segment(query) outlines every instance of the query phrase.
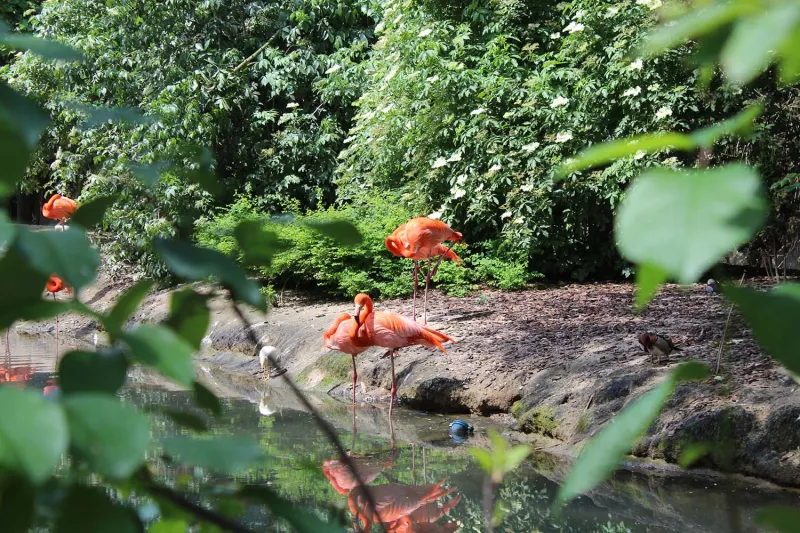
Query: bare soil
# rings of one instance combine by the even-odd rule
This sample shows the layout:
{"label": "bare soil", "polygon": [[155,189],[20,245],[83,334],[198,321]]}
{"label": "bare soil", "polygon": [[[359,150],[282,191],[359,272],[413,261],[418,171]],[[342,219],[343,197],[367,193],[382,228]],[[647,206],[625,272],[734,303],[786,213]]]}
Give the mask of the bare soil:
{"label": "bare soil", "polygon": [[[691,359],[706,363],[711,370],[711,379],[681,385],[656,423],[634,448],[634,455],[676,463],[692,443],[724,440],[729,446],[717,445],[697,466],[731,471],[767,479],[785,485],[800,486],[800,395],[797,384],[761,350],[744,322],[734,310],[716,371],[723,331],[730,307],[721,297],[706,294],[701,285],[689,288],[667,285],[641,315],[632,310],[633,286],[629,284],[597,283],[542,287],[520,292],[485,291],[467,298],[450,297],[434,292],[429,300],[429,325],[457,339],[445,354],[422,348],[402,349],[396,361],[400,400],[411,407],[431,411],[496,415],[500,419],[515,415],[514,429],[543,438],[553,452],[572,454],[627,404],[660,382],[674,365]],[[339,313],[352,311],[352,302],[315,300],[306,295],[293,295],[265,316],[247,312],[259,339],[279,349],[279,362],[304,388],[350,399],[351,357],[324,349],[321,334]],[[224,296],[211,299],[212,318],[203,353],[198,355],[198,364],[250,376],[259,374],[256,352]],[[357,392],[360,402],[386,402],[390,385],[389,360],[378,350],[365,352],[357,358],[359,381]],[[682,349],[662,364],[656,366],[638,347],[637,336],[645,331],[669,336]],[[131,282],[103,277],[79,296],[97,310],[106,310]],[[151,293],[130,323],[160,321],[168,315],[169,290]],[[61,319],[62,336],[71,336],[75,344],[89,343],[98,328],[90,318],[71,316]],[[410,298],[376,302],[377,308],[411,315]],[[16,332],[31,335],[51,334],[54,323],[18,324]],[[766,287],[766,280],[753,280],[750,284]]]}

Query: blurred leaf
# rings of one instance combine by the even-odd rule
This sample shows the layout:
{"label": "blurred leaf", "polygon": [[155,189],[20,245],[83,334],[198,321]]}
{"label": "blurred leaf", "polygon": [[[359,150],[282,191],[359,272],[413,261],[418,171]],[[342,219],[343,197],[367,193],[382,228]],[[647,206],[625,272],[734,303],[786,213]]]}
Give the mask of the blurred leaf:
{"label": "blurred leaf", "polygon": [[43,303],[41,299],[45,285],[49,276],[33,271],[28,263],[15,247],[13,247],[0,258],[0,279],[15,280],[15,282],[6,284],[3,291],[0,291],[0,331],[7,329],[12,323],[20,317],[20,310],[26,307],[33,306],[37,307]]}
{"label": "blurred leaf", "polygon": [[35,104],[12,89],[5,82],[0,82],[0,161],[3,161],[3,172],[0,172],[0,196],[4,196],[14,190],[17,181],[21,179],[27,167],[29,156],[38,143],[39,138],[50,122],[49,116]]}
{"label": "blurred leaf", "polygon": [[179,150],[179,157],[183,159],[179,161],[171,158],[163,158],[147,164],[131,163],[127,165],[136,178],[149,187],[153,186],[158,183],[162,174],[169,171],[180,178],[197,184],[213,196],[219,195],[222,189],[221,185],[213,169],[213,154],[206,148],[191,146]]}
{"label": "blurred leaf", "polygon": [[86,202],[82,202],[75,213],[70,219],[70,223],[78,224],[89,230],[101,223],[107,210],[114,202],[113,196],[101,196]]}
{"label": "blurred leaf", "polygon": [[783,284],[768,292],[761,292],[747,288],[727,284],[724,289],[725,296],[736,304],[752,329],[755,337],[768,353],[792,372],[800,373],[800,353],[796,348],[797,318],[800,314],[800,284]]}
{"label": "blurred leaf", "polygon": [[210,317],[207,302],[210,296],[201,294],[187,288],[183,290],[173,292],[171,296],[170,310],[171,314],[164,324],[169,327],[179,336],[189,343],[194,349],[199,350],[210,322]]}
{"label": "blurred leaf", "polygon": [[61,406],[30,390],[19,389],[7,386],[0,386],[0,411],[3,415],[0,419],[0,464],[14,471],[24,474],[35,484],[40,484],[49,478],[61,460],[61,455],[67,450],[68,438],[67,422]]}
{"label": "blurred leaf", "polygon": [[180,241],[157,238],[154,242],[154,247],[159,256],[163,259],[174,273],[183,278],[194,281],[202,281],[212,277],[216,278],[222,285],[230,290],[237,301],[248,303],[262,311],[266,311],[266,304],[258,286],[254,281],[248,279],[241,267],[232,259],[219,252],[209,249],[196,247]]}
{"label": "blurred leaf", "polygon": [[161,162],[150,164],[143,164],[129,163],[127,166],[134,176],[136,178],[147,186],[151,188],[159,183],[161,175],[169,168],[169,164]]}
{"label": "blurred leaf", "polygon": [[471,447],[468,451],[476,460],[481,467],[486,473],[490,475],[493,471],[493,465],[494,465],[491,453],[487,450],[475,447]]}
{"label": "blurred leaf", "polygon": [[340,525],[322,521],[314,515],[300,508],[293,503],[280,497],[272,489],[262,486],[244,486],[237,494],[242,498],[248,500],[254,500],[265,505],[274,516],[284,519],[297,533],[344,533],[344,529]]}
{"label": "blurred leaf", "polygon": [[23,228],[19,228],[17,246],[33,268],[46,275],[55,274],[64,279],[68,285],[77,290],[89,284],[95,279],[97,269],[100,264],[99,254],[92,246],[84,231],[74,227],[65,232],[45,231],[33,231]]}
{"label": "blurred leaf", "polygon": [[615,160],[635,155],[637,152],[652,153],[667,149],[682,151],[694,150],[699,147],[709,148],[722,138],[728,136],[747,136],[752,133],[755,119],[763,113],[763,105],[754,104],[730,118],[688,134],[672,132],[665,132],[641,135],[617,140],[592,146],[582,151],[573,159],[561,166],[556,173],[556,178],[560,179],[573,172],[609,163]]}
{"label": "blurred leaf", "polygon": [[142,325],[131,331],[122,333],[119,338],[129,346],[132,359],[151,367],[180,384],[188,386],[192,384],[194,371],[193,362],[193,348],[185,341],[170,330],[162,326]]}
{"label": "blurred leaf", "polygon": [[73,445],[94,470],[107,477],[119,480],[127,479],[144,463],[150,439],[150,429],[147,417],[134,408],[123,404],[114,396],[98,393],[82,393],[66,396],[63,401],[69,423],[70,436]]}
{"label": "blurred leaf", "polygon": [[155,523],[150,526],[147,533],[186,533],[188,526],[186,522],[182,520],[162,520]]}
{"label": "blurred leaf", "polygon": [[240,248],[244,255],[244,263],[249,265],[269,267],[272,261],[272,257],[282,249],[279,242],[277,233],[263,229],[263,225],[259,222],[250,220],[239,223],[234,232]]}
{"label": "blurred leaf", "polygon": [[528,445],[517,445],[508,450],[505,461],[504,470],[506,474],[511,472],[516,468],[529,456],[532,451],[532,446]]}
{"label": "blurred leaf", "polygon": [[654,421],[679,380],[700,377],[708,374],[706,367],[699,363],[693,362],[682,364],[675,368],[661,384],[645,393],[635,400],[631,402],[594,437],[589,441],[574,464],[558,492],[556,504],[561,505],[578,495],[590,490],[609,476],[616,468],[631,448],[636,439],[643,435]]}
{"label": "blurred leaf", "polygon": [[222,407],[220,402],[214,393],[209,390],[206,386],[196,380],[194,383],[194,398],[197,405],[210,411],[213,415],[217,416],[222,413]]}
{"label": "blurred leaf", "polygon": [[16,233],[16,227],[10,220],[5,210],[0,210],[0,253],[10,245],[14,238]]}
{"label": "blurred leaf", "polygon": [[59,507],[59,514],[55,521],[54,533],[139,533],[143,532],[143,527],[134,511],[111,500],[102,487],[85,487],[73,485]]}
{"label": "blurred leaf", "polygon": [[[664,169],[654,169],[640,176],[629,189],[617,215],[616,224],[616,236],[619,248],[624,257],[636,263],[646,263],[659,268],[682,283],[693,283],[725,254],[750,239],[766,216],[767,209],[758,175],[750,168],[738,163],[712,169],[676,172]],[[747,220],[735,220],[747,214]]]}
{"label": "blurred leaf", "polygon": [[634,307],[638,310],[643,309],[656,293],[661,285],[667,280],[667,274],[664,270],[657,266],[646,263],[642,263],[637,266],[636,271],[636,284],[637,288]]}
{"label": "blurred leaf", "polygon": [[128,366],[127,361],[119,349],[115,348],[110,348],[96,352],[76,351],[67,353],[61,360],[58,367],[59,375],[59,384],[63,393],[68,394],[87,392],[103,392],[114,395],[124,385]]}
{"label": "blurred leaf", "polygon": [[351,222],[343,220],[329,220],[327,221],[311,221],[305,222],[305,225],[325,236],[330,238],[335,241],[338,245],[347,247],[356,246],[362,243],[363,239],[359,231]]}
{"label": "blurred leaf", "polygon": [[2,519],[2,533],[27,533],[32,530],[35,510],[35,500],[36,494],[34,489],[26,479],[11,475],[5,475],[0,480],[0,515]]}
{"label": "blurred leaf", "polygon": [[66,101],[61,104],[67,108],[78,112],[86,116],[86,119],[82,126],[86,128],[93,128],[97,126],[111,123],[146,124],[152,123],[157,121],[156,117],[144,115],[139,111],[133,108],[116,107],[116,108],[91,106],[71,101]]}
{"label": "blurred leaf", "polygon": [[16,50],[27,50],[46,59],[69,61],[83,61],[83,55],[79,50],[64,44],[39,38],[29,34],[12,33],[8,24],[0,18],[0,44]]}
{"label": "blurred leaf", "polygon": [[200,432],[205,432],[209,429],[205,420],[196,414],[187,411],[183,411],[170,407],[155,406],[147,410],[150,412],[155,412],[163,414],[172,420],[176,425]]}
{"label": "blurred leaf", "polygon": [[166,438],[162,443],[165,453],[182,463],[200,467],[223,473],[238,473],[242,472],[255,463],[263,459],[264,457],[258,443],[250,439],[235,437],[218,437],[213,439],[203,439],[180,437]]}
{"label": "blurred leaf", "polygon": [[118,298],[111,311],[105,319],[106,328],[113,334],[121,331],[126,322],[130,319],[153,286],[153,281],[144,279],[139,281]]}
{"label": "blurred leaf", "polygon": [[800,510],[795,508],[782,506],[771,506],[763,509],[759,512],[756,518],[756,523],[767,528],[770,531],[777,533],[796,533],[800,524]]}
{"label": "blurred leaf", "polygon": [[686,446],[679,459],[679,465],[683,468],[688,468],[698,461],[701,458],[709,454],[714,448],[714,444],[706,442],[701,443],[693,443]]}
{"label": "blurred leaf", "polygon": [[742,18],[734,25],[733,30],[722,51],[720,58],[721,65],[728,78],[732,83],[741,85],[749,82],[765,70],[773,58],[775,50],[779,49],[800,21],[800,3],[795,2],[775,3],[755,16]]}
{"label": "blurred leaf", "polygon": [[780,82],[784,85],[789,85],[797,82],[800,77],[800,55],[795,51],[800,50],[800,27],[797,27],[785,43],[780,55],[781,60],[779,72],[780,72]]}

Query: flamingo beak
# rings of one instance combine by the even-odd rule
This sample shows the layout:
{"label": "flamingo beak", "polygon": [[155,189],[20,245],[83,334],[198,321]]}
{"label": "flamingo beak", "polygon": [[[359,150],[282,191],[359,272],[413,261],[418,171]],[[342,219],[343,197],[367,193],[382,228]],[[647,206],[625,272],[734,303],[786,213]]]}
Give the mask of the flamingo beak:
{"label": "flamingo beak", "polygon": [[360,313],[363,306],[356,305],[355,307],[354,320],[360,328],[361,324],[359,318]]}

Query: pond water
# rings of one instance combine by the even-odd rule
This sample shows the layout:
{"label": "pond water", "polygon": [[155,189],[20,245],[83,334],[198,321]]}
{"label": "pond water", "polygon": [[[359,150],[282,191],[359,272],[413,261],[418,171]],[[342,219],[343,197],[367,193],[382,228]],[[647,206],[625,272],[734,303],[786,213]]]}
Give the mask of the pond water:
{"label": "pond water", "polygon": [[[449,437],[446,424],[454,418],[396,408],[391,427],[384,407],[363,404],[352,411],[348,404],[317,396],[314,400],[337,430],[379,504],[389,532],[482,532],[482,472],[467,451],[468,446],[486,444],[485,431],[490,422],[479,418],[468,419],[476,428],[474,437],[464,444]],[[766,505],[800,505],[797,491],[766,491],[749,485],[685,476],[681,477],[622,472],[588,495],[576,499],[557,517],[549,508],[567,466],[545,454],[535,456],[509,476],[498,493],[506,513],[498,532],[507,533],[556,532],[590,533],[653,532],[732,532],[731,512],[737,515],[743,531],[757,531],[753,517]],[[232,482],[271,486],[282,496],[331,520],[337,520],[353,529],[355,513],[366,514],[363,493],[336,459],[336,454],[308,413],[298,409],[287,391],[255,383],[251,395],[223,398],[224,415],[208,420],[213,434],[253,437],[260,443],[266,457],[261,463],[235,476],[172,465],[160,457],[158,441],[186,432],[163,415],[152,414],[153,449],[149,458],[156,474],[200,501],[215,500],[214,486],[230,486]],[[31,342],[24,356],[7,355],[0,368],[0,382],[15,381],[48,394],[55,382],[53,345]],[[138,406],[164,406],[196,413],[188,393],[135,382],[120,393],[124,400]],[[263,507],[254,505],[243,509],[242,520],[258,531],[291,531],[287,525],[273,522]],[[156,507],[145,502],[140,506],[143,518],[151,517]]]}

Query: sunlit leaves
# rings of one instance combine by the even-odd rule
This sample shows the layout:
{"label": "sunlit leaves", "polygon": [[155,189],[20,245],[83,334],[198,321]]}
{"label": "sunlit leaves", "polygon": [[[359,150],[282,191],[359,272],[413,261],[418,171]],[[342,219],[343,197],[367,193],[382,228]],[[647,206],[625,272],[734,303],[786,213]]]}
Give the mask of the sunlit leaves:
{"label": "sunlit leaves", "polygon": [[117,397],[99,393],[81,393],[67,396],[64,400],[64,407],[67,413],[72,444],[82,458],[88,462],[94,470],[112,479],[127,479],[144,461],[150,437],[149,422],[145,416],[136,409],[122,404]]}
{"label": "sunlit leaves", "polygon": [[242,221],[235,229],[234,233],[240,248],[243,252],[245,264],[256,266],[269,266],[275,254],[282,250],[277,233],[264,229],[262,224],[257,221]]}
{"label": "sunlit leaves", "polygon": [[613,472],[631,448],[636,439],[643,435],[658,415],[679,381],[701,379],[707,376],[707,369],[703,364],[691,362],[683,364],[673,369],[665,380],[660,384],[629,404],[594,437],[587,444],[569,472],[557,495],[557,504],[563,504],[580,494],[590,490]]}
{"label": "sunlit leaves", "polygon": [[77,224],[82,226],[89,231],[102,222],[105,213],[114,202],[113,196],[100,196],[89,201],[81,203],[78,209],[70,219],[71,223]]}
{"label": "sunlit leaves", "polygon": [[125,507],[111,499],[102,487],[86,487],[73,485],[59,507],[59,514],[55,522],[54,533],[108,533],[112,531],[116,533],[140,533],[143,529],[137,516],[132,509]]}
{"label": "sunlit leaves", "polygon": [[747,241],[762,224],[767,211],[758,176],[752,169],[743,165],[734,164],[714,169],[676,172],[664,169],[656,169],[643,174],[630,188],[616,218],[616,237],[621,252],[628,260],[657,267],[682,283],[695,282],[701,274],[716,263],[723,255]]}
{"label": "sunlit leaves", "polygon": [[180,437],[167,438],[162,442],[165,453],[182,463],[197,466],[224,473],[239,473],[263,458],[262,451],[256,442],[249,439],[234,437],[219,437],[212,440]]}
{"label": "sunlit leaves", "polygon": [[34,483],[39,484],[48,479],[67,448],[68,434],[66,418],[60,406],[46,399],[32,391],[3,386],[0,389],[0,410],[3,414],[0,418],[0,465],[24,475]]}
{"label": "sunlit leaves", "polygon": [[58,42],[50,41],[38,38],[32,35],[16,33],[12,33],[7,23],[0,18],[0,45],[19,50],[27,50],[44,58],[53,60],[74,61],[83,61],[83,56],[81,52],[71,47]]}
{"label": "sunlit leaves", "polygon": [[107,329],[113,333],[120,331],[125,324],[131,317],[144,299],[154,284],[151,280],[140,280],[119,297],[111,311],[105,320]]}
{"label": "sunlit leaves", "polygon": [[310,228],[331,239],[338,244],[342,246],[356,246],[360,244],[363,239],[359,231],[351,222],[344,220],[328,220],[326,221],[309,221],[305,223]]}
{"label": "sunlit leaves", "polygon": [[189,288],[172,292],[170,306],[170,316],[164,324],[169,327],[179,336],[189,343],[194,349],[199,349],[209,325],[210,317],[207,302],[210,296],[198,293]]}
{"label": "sunlit leaves", "polygon": [[756,522],[760,525],[765,527],[767,531],[775,533],[792,533],[796,532],[800,523],[800,510],[790,507],[772,506],[761,510],[756,517]]}
{"label": "sunlit leaves", "polygon": [[483,470],[490,476],[493,483],[500,483],[507,474],[513,470],[530,454],[532,449],[530,445],[521,445],[510,447],[500,434],[493,430],[489,430],[489,438],[491,442],[491,450],[486,450],[474,447],[469,449],[470,454],[476,459]]}
{"label": "sunlit leaves", "polygon": [[87,285],[95,279],[96,271],[100,264],[99,254],[92,246],[85,233],[76,227],[72,227],[69,231],[60,232],[48,231],[36,231],[20,228],[16,245],[27,260],[31,267],[46,275],[55,274],[63,278],[69,286],[79,289]]}
{"label": "sunlit leaves", "polygon": [[194,371],[192,356],[194,351],[191,345],[176,335],[173,331],[162,326],[142,325],[133,330],[121,334],[120,339],[130,347],[130,355],[132,359],[154,368],[164,375],[183,385],[191,385]]}
{"label": "sunlit leaves", "polygon": [[59,364],[59,384],[64,394],[71,394],[85,392],[105,392],[109,394],[114,394],[124,385],[128,366],[126,359],[117,347],[94,352],[78,351],[69,352],[61,360]]}
{"label": "sunlit leaves", "polygon": [[266,304],[258,286],[255,282],[247,278],[244,272],[234,260],[221,253],[209,249],[196,247],[176,240],[168,240],[159,238],[154,241],[154,249],[175,274],[183,278],[194,281],[201,281],[213,277],[231,291],[236,300],[247,303],[261,310],[266,311]]}
{"label": "sunlit leaves", "polygon": [[3,82],[0,82],[0,161],[3,161],[3,170],[0,174],[0,196],[4,196],[13,190],[17,181],[23,176],[27,165],[29,156],[34,149],[42,133],[50,122],[49,116],[35,104],[13,90]]}
{"label": "sunlit leaves", "polygon": [[724,288],[724,295],[735,303],[752,328],[756,338],[769,354],[783,364],[786,368],[795,373],[800,373],[800,353],[797,348],[797,337],[798,317],[800,317],[800,284],[784,284],[768,292],[761,292],[751,289],[729,285]]}

